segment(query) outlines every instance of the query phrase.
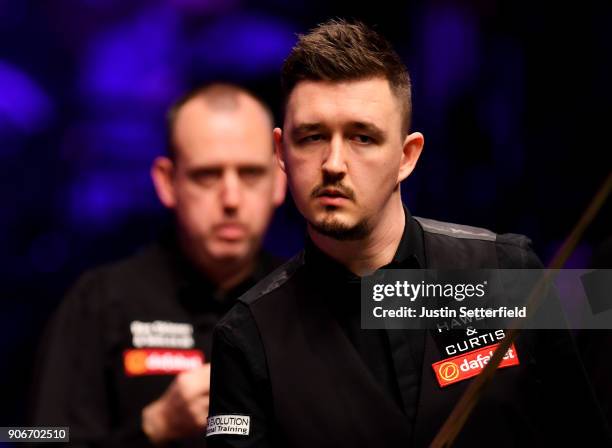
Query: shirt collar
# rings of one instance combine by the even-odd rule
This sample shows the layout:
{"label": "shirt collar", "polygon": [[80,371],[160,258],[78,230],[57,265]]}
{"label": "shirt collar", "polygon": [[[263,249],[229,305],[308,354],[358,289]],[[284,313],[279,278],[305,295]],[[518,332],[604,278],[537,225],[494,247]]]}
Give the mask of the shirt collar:
{"label": "shirt collar", "polygon": [[418,222],[414,219],[405,205],[403,205],[405,220],[403,234],[395,254],[391,263],[384,267],[388,269],[425,268],[425,256],[423,232]]}
{"label": "shirt collar", "polygon": [[[425,267],[425,256],[423,236],[423,232],[420,226],[410,213],[407,207],[403,205],[405,221],[403,232],[401,239],[395,254],[391,262],[379,269],[417,269]],[[332,281],[349,282],[359,281],[359,277],[354,274],[343,265],[326,254],[314,244],[310,238],[306,236],[305,249],[305,263],[307,267],[315,270],[317,274]]]}
{"label": "shirt collar", "polygon": [[165,254],[177,288],[177,293],[180,301],[190,308],[228,310],[235,303],[236,299],[253,286],[269,272],[279,265],[281,262],[264,251],[260,251],[257,256],[255,268],[242,282],[228,291],[220,291],[216,285],[203,273],[198,270],[182,251],[174,233],[165,232],[160,239],[161,248]]}

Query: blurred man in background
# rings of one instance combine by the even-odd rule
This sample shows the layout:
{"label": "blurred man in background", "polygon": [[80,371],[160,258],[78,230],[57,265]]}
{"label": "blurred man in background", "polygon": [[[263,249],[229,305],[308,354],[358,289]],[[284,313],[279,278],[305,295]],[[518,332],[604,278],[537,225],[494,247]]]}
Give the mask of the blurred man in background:
{"label": "blurred man in background", "polygon": [[150,171],[161,204],[175,214],[175,229],[155,244],[135,256],[84,274],[64,300],[45,334],[34,387],[33,425],[69,425],[71,444],[87,446],[145,446],[175,442],[180,446],[203,445],[208,405],[212,329],[218,320],[233,304],[234,300],[279,263],[261,251],[262,239],[274,211],[284,200],[286,180],[273,155],[272,114],[265,104],[243,88],[228,84],[214,83],[191,92],[173,106],[168,115],[169,148],[168,155],[156,158]]}

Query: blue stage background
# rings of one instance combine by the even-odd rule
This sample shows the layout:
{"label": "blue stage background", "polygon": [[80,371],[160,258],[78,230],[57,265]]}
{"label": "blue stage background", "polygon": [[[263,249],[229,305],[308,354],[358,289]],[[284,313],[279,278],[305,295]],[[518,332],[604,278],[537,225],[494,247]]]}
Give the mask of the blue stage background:
{"label": "blue stage background", "polygon": [[[87,268],[125,256],[152,239],[168,219],[154,195],[148,173],[151,160],[164,149],[164,111],[179,93],[202,81],[223,78],[242,82],[258,90],[275,108],[278,120],[279,67],[295,40],[295,35],[332,16],[355,17],[375,26],[393,42],[412,73],[414,88],[414,129],[425,133],[426,149],[414,175],[403,185],[404,200],[416,215],[529,235],[543,260],[549,260],[611,168],[610,121],[612,114],[612,7],[554,3],[554,11],[540,2],[488,1],[468,3],[446,1],[398,3],[382,0],[365,5],[349,1],[141,0],[83,0],[27,1],[0,0],[0,189],[3,199],[0,214],[0,279],[2,283],[0,321],[0,425],[24,424],[35,348],[44,325],[68,286]],[[302,247],[303,221],[290,202],[277,213],[267,247],[277,255],[290,256]],[[606,206],[570,260],[571,267],[588,267],[594,250],[612,233],[610,205]]]}

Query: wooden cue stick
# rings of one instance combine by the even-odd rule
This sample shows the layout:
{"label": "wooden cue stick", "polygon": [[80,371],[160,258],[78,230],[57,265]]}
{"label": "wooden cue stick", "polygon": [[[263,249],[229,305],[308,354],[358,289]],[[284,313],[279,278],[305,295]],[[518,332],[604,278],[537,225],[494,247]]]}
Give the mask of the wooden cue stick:
{"label": "wooden cue stick", "polygon": [[[505,337],[500,343],[493,355],[483,370],[469,386],[455,406],[453,410],[430,445],[433,448],[449,448],[455,440],[487,386],[491,381],[496,370],[503,357],[520,332],[519,328],[513,328],[507,332]],[[534,288],[529,296],[528,303],[537,307],[542,297],[541,290],[551,278],[550,270],[561,269],[577,245],[585,230],[595,217],[605,202],[612,189],[612,171],[607,177],[576,225],[557,252],[549,265],[549,269]]]}

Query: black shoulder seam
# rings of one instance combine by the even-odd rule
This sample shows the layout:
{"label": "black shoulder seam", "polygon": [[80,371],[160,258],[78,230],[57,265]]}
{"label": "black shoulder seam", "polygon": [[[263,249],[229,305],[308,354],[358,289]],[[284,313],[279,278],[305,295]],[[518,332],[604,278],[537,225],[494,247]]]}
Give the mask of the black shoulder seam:
{"label": "black shoulder seam", "polygon": [[497,234],[487,229],[476,227],[434,220],[415,216],[414,218],[422,227],[423,231],[461,239],[471,239],[489,241],[495,242],[497,239]]}
{"label": "black shoulder seam", "polygon": [[517,246],[523,249],[528,249],[531,244],[531,239],[525,235],[512,233],[507,233],[503,234],[499,234],[496,242],[501,245],[506,245]]}
{"label": "black shoulder seam", "polygon": [[510,233],[500,235],[500,239],[498,241],[499,244],[504,246],[517,248],[520,259],[520,266],[524,268],[529,265],[529,258],[532,254],[537,260],[537,256],[533,252],[531,248],[531,239],[525,235]]}
{"label": "black shoulder seam", "polygon": [[279,267],[259,282],[252,288],[240,297],[238,300],[248,305],[254,302],[261,297],[275,290],[287,282],[304,263],[304,251],[301,252]]}

